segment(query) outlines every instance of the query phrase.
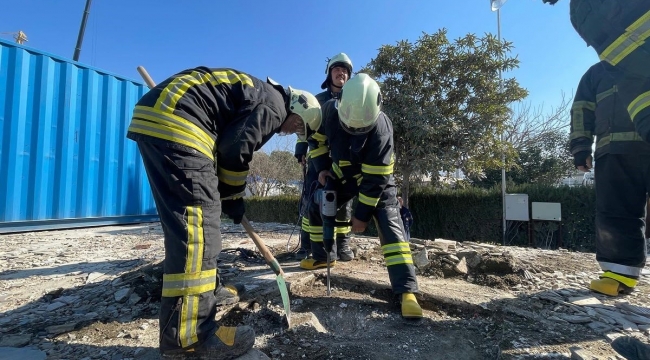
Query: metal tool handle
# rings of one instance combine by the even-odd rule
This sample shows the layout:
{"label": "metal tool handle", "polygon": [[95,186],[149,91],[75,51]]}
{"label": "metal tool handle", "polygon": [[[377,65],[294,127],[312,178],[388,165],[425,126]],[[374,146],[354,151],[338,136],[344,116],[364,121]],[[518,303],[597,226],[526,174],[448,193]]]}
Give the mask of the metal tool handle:
{"label": "metal tool handle", "polygon": [[271,253],[268,248],[260,237],[256,233],[245,216],[243,216],[241,222],[242,225],[255,244],[266,261],[276,275],[285,275],[277,260]]}

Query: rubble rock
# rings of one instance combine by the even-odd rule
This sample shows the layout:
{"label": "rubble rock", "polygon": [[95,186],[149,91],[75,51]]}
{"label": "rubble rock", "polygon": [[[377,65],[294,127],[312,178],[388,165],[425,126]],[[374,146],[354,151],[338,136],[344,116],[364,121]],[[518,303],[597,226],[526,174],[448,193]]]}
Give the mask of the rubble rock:
{"label": "rubble rock", "polygon": [[413,255],[413,260],[414,264],[418,269],[422,270],[429,266],[430,262],[428,256],[427,249],[422,249],[424,250],[419,251],[414,254]]}
{"label": "rubble rock", "polygon": [[464,275],[468,273],[468,270],[465,257],[463,258],[455,265],[454,270],[460,274]]}
{"label": "rubble rock", "polygon": [[0,338],[0,347],[22,347],[26,345],[30,342],[32,338],[32,334],[20,334],[18,335],[5,335]]}

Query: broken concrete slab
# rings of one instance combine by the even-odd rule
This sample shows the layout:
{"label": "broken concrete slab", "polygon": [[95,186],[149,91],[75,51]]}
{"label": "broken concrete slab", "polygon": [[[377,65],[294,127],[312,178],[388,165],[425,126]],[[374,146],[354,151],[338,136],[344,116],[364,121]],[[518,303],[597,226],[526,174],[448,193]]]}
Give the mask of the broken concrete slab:
{"label": "broken concrete slab", "polygon": [[0,347],[22,347],[26,345],[30,342],[32,338],[32,334],[18,334],[16,335],[5,335],[0,338]]}
{"label": "broken concrete slab", "polygon": [[272,360],[267,355],[260,351],[256,349],[251,349],[245,354],[240,357],[239,357],[235,360]]}
{"label": "broken concrete slab", "polygon": [[292,325],[291,330],[295,332],[298,327],[306,326],[311,327],[318,332],[323,333],[328,333],[327,329],[322,325],[314,313],[310,312],[303,313],[299,313],[293,312],[291,318]]}
{"label": "broken concrete slab", "polygon": [[571,359],[574,360],[598,360],[598,357],[595,356],[589,352],[585,350],[580,347],[575,346],[570,348],[571,355]]}
{"label": "broken concrete slab", "polygon": [[579,305],[583,306],[590,305],[595,305],[602,304],[602,302],[596,298],[592,296],[579,296],[577,297],[571,297],[567,300],[571,303],[575,305]]}
{"label": "broken concrete slab", "polygon": [[468,269],[466,261],[466,260],[464,257],[455,265],[454,270],[458,273],[464,275],[465,275],[468,273]]}

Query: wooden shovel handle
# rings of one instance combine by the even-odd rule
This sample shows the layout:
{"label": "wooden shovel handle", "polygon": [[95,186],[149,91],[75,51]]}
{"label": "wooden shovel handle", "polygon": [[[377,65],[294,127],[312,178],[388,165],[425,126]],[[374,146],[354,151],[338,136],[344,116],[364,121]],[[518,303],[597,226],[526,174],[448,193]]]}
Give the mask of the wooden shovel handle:
{"label": "wooden shovel handle", "polygon": [[257,247],[262,255],[274,272],[278,275],[284,275],[283,271],[280,266],[278,262],[275,258],[271,253],[263,241],[256,233],[245,216],[243,216],[241,222],[242,225]]}

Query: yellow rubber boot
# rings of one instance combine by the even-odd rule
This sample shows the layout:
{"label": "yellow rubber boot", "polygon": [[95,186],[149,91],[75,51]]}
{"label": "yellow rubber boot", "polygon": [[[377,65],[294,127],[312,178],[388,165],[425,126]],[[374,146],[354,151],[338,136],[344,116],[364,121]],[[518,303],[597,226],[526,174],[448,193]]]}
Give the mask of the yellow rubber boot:
{"label": "yellow rubber boot", "polygon": [[590,290],[610,296],[617,296],[620,294],[630,294],[634,289],[638,281],[637,279],[631,278],[607,271],[597,280],[592,280],[590,284]]}
{"label": "yellow rubber boot", "polygon": [[405,318],[422,318],[423,316],[422,310],[416,299],[415,295],[411,293],[403,293],[401,300],[401,306],[402,316]]}
{"label": "yellow rubber boot", "polygon": [[[300,265],[301,268],[307,270],[314,270],[322,268],[327,268],[327,262],[325,261],[318,261],[314,259],[310,258],[306,259],[301,260]],[[336,261],[331,261],[330,263],[330,267],[334,267],[336,265]]]}

